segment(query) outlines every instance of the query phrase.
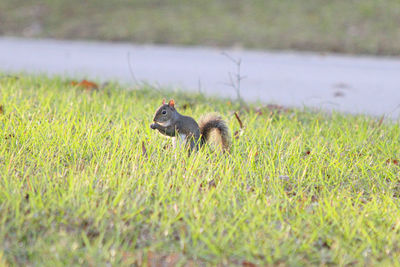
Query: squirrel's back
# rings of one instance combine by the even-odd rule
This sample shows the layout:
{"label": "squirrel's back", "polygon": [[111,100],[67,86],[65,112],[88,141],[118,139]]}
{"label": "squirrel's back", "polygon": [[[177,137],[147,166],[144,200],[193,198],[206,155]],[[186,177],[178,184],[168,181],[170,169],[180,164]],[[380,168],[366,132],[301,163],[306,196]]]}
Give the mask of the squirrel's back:
{"label": "squirrel's back", "polygon": [[226,123],[218,114],[212,113],[211,114],[203,115],[205,116],[201,117],[198,124],[200,129],[201,137],[201,145],[205,144],[210,137],[211,132],[215,129],[215,130],[219,131],[219,135],[221,139],[221,144],[224,151],[228,151],[231,143],[230,131]]}

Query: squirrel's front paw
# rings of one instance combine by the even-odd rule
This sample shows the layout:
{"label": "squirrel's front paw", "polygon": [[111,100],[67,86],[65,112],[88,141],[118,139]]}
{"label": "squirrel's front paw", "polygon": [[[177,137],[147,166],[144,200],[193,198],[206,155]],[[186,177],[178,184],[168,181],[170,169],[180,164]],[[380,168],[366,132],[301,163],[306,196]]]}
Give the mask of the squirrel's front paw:
{"label": "squirrel's front paw", "polygon": [[151,124],[150,127],[152,129],[156,129],[156,124],[154,123],[155,124]]}

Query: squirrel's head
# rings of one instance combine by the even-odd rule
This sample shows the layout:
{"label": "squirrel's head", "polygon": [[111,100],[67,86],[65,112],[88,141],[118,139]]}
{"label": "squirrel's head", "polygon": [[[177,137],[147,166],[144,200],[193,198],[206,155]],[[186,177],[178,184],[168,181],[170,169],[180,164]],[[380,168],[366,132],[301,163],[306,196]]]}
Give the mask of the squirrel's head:
{"label": "squirrel's head", "polygon": [[171,118],[173,117],[173,113],[176,112],[175,107],[174,108],[175,103],[174,100],[170,100],[167,105],[164,98],[162,105],[157,109],[157,110],[154,116],[153,121],[164,126],[169,126],[166,124],[170,123]]}

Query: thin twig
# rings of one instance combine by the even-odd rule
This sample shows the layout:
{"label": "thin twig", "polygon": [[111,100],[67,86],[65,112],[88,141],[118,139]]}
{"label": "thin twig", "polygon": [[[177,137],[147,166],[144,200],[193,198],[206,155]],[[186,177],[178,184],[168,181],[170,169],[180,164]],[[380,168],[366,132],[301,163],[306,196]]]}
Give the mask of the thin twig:
{"label": "thin twig", "polygon": [[127,52],[127,58],[129,70],[134,83],[134,84],[138,85],[136,84],[139,84],[138,80],[137,80],[135,75],[134,74],[131,63],[130,54],[130,52]]}
{"label": "thin twig", "polygon": [[146,149],[144,141],[142,141],[142,156],[146,158],[147,158],[147,149]]}
{"label": "thin twig", "polygon": [[382,124],[384,120],[385,116],[386,115],[382,115],[379,121],[378,122],[377,126],[380,127]]}
{"label": "thin twig", "polygon": [[239,123],[240,129],[243,129],[244,127],[242,122],[238,114],[237,113],[236,111],[234,114]]}
{"label": "thin twig", "polygon": [[242,102],[241,93],[241,81],[247,77],[241,75],[241,64],[242,62],[240,58],[238,59],[233,58],[232,56],[225,52],[221,52],[223,53],[221,54],[225,56],[236,65],[236,72],[237,73],[233,74],[230,72],[228,72],[229,79],[229,83],[224,83],[227,85],[233,87],[236,92],[237,98],[240,102]]}
{"label": "thin twig", "polygon": [[200,77],[198,80],[198,90],[199,94],[203,94],[202,89],[202,85]]}

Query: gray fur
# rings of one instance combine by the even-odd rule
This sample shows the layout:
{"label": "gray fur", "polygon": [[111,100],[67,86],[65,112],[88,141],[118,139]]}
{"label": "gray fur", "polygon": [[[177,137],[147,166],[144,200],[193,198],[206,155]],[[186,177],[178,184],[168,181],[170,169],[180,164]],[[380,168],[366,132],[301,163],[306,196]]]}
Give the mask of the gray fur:
{"label": "gray fur", "polygon": [[230,148],[230,132],[224,120],[218,114],[209,114],[203,117],[200,121],[200,126],[192,117],[181,115],[174,107],[167,104],[162,104],[157,110],[152,121],[156,122],[150,126],[152,129],[156,129],[162,134],[171,137],[179,137],[178,134],[186,136],[186,144],[190,144],[190,150],[198,149],[198,145],[203,146],[209,138],[210,134],[213,129],[216,129],[221,137],[222,147],[225,152]]}

